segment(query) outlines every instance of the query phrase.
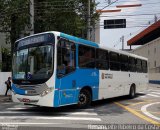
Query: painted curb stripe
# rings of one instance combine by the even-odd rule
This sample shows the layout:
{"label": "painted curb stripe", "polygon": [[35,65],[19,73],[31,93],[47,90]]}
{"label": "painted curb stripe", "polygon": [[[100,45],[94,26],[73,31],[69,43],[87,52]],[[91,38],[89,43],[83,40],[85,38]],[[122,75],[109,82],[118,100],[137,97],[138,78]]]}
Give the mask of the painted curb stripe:
{"label": "painted curb stripe", "polygon": [[147,111],[147,107],[157,104],[160,104],[160,102],[154,102],[156,103],[151,103],[146,105],[141,108],[141,111],[146,115],[154,119],[159,120],[160,120],[160,118],[153,115],[149,112]]}
{"label": "painted curb stripe", "polygon": [[160,127],[160,123],[149,118],[143,115],[132,109],[117,102],[114,102],[115,104],[123,108],[133,114],[144,120],[146,120],[146,121],[159,127]]}

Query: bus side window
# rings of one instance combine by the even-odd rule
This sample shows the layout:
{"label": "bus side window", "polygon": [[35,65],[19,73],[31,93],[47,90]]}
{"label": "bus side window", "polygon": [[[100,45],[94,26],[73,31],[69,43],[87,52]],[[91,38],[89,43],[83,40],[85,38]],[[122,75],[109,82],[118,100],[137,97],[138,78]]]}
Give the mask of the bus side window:
{"label": "bus side window", "polygon": [[137,65],[136,63],[137,72],[142,72],[142,61],[139,59],[137,59]]}
{"label": "bus side window", "polygon": [[59,43],[58,41],[57,52],[57,76],[59,77],[63,77],[63,76],[72,72],[75,70],[76,66],[75,51],[76,51],[75,47],[76,48],[74,43],[67,41],[63,39],[60,39]]}
{"label": "bus side window", "polygon": [[83,45],[79,45],[79,67],[84,68],[91,68],[89,69],[94,68],[95,68],[95,48]]}
{"label": "bus side window", "polygon": [[128,71],[128,56],[124,55],[120,55],[120,59],[121,67],[121,71]]}
{"label": "bus side window", "polygon": [[111,52],[109,53],[110,57],[110,70],[114,70],[119,71],[120,70],[120,66],[119,63],[120,65],[119,60],[119,54],[114,52]]}
{"label": "bus side window", "polygon": [[136,59],[132,57],[129,57],[129,68],[130,72],[136,72]]}
{"label": "bus side window", "polygon": [[109,59],[108,55],[108,51],[99,49],[96,49],[96,68],[102,70],[108,70],[109,68],[109,60],[107,59]]}
{"label": "bus side window", "polygon": [[142,63],[142,67],[143,73],[147,73],[147,69],[148,71],[147,66],[147,61],[143,60]]}

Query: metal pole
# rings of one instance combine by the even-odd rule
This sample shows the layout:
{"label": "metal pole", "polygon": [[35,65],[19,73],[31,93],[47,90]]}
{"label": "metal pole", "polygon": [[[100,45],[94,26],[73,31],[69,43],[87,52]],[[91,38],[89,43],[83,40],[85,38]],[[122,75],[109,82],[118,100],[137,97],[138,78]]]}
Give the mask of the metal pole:
{"label": "metal pole", "polygon": [[31,25],[30,30],[30,34],[34,34],[34,0],[30,0],[30,15],[31,13],[30,19],[30,23]]}
{"label": "metal pole", "polygon": [[90,17],[90,0],[88,0],[88,12],[87,25],[87,39],[90,40],[90,20],[91,22]]}
{"label": "metal pole", "polygon": [[124,36],[122,36],[122,50],[124,50]]}

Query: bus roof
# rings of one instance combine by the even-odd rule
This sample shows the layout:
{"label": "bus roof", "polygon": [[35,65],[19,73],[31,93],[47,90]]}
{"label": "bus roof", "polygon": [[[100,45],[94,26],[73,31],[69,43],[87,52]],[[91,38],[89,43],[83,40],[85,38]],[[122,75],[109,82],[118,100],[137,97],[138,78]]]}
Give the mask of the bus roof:
{"label": "bus roof", "polygon": [[95,47],[99,47],[99,45],[97,43],[83,39],[73,36],[63,33],[60,33],[60,36],[74,41],[78,43],[79,43],[91,46]]}
{"label": "bus roof", "polygon": [[100,44],[86,40],[73,36],[63,33],[60,33],[60,37],[61,36],[65,38],[69,39],[81,44],[84,44],[95,47],[106,50],[111,51],[122,54],[130,56],[137,58],[138,58],[145,60],[149,60],[147,58],[140,56],[130,53],[119,50],[114,49],[106,47],[107,46],[101,46]]}
{"label": "bus roof", "polygon": [[49,31],[47,32],[39,33],[28,36],[25,37],[17,40],[16,42],[17,42],[26,38],[38,35],[49,33],[59,34],[61,37],[68,39],[72,41],[75,41],[77,43],[86,45],[102,49],[115,52],[117,53],[126,55],[131,56],[137,58],[143,59],[144,60],[148,60],[147,58],[140,56],[130,53],[119,50],[114,49],[104,46],[101,45],[97,43],[87,40],[83,39],[73,36],[60,32],[56,31]]}

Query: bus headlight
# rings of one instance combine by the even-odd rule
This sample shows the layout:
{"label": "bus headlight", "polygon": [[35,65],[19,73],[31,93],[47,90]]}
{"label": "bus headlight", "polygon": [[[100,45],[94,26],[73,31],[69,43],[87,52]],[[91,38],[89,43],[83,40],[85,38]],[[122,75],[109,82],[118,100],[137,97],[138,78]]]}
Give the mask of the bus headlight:
{"label": "bus headlight", "polygon": [[47,88],[46,90],[42,92],[40,96],[42,97],[53,91],[53,88]]}

